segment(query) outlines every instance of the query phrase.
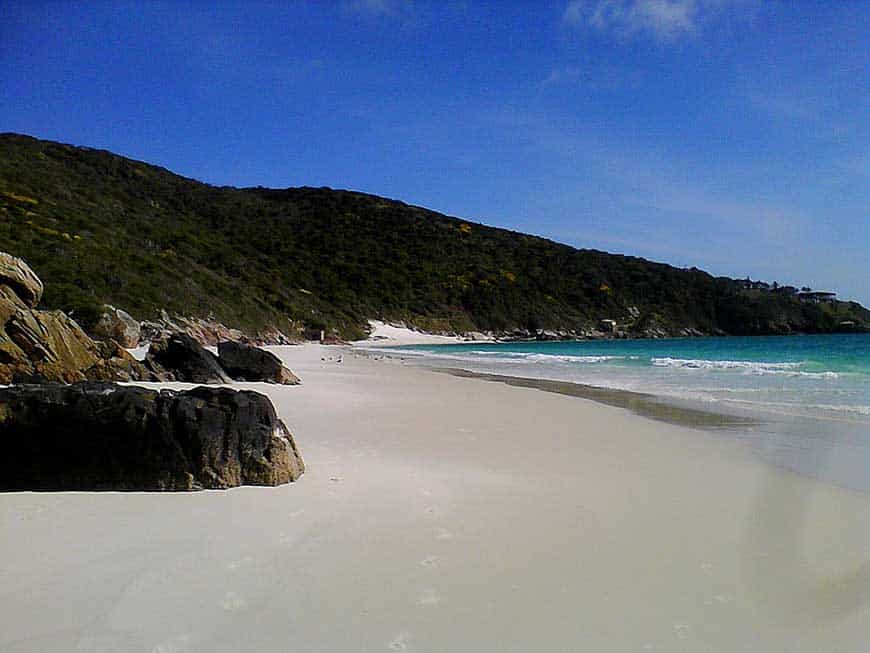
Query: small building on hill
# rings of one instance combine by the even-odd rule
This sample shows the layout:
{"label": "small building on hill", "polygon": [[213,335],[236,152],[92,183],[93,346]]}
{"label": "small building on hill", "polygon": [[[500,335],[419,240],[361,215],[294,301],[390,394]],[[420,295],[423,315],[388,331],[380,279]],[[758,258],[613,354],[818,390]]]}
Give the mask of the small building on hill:
{"label": "small building on hill", "polygon": [[801,301],[809,303],[830,303],[836,301],[836,293],[828,291],[802,291],[797,293],[797,296]]}
{"label": "small building on hill", "polygon": [[617,329],[617,322],[612,319],[601,319],[599,322],[599,329],[605,333],[616,333]]}

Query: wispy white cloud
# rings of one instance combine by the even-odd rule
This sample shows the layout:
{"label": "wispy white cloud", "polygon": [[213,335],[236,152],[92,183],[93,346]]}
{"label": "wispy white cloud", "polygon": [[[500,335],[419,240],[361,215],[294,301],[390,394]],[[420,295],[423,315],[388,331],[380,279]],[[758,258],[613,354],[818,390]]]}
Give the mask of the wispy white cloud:
{"label": "wispy white cloud", "polygon": [[397,9],[398,3],[394,0],[351,0],[345,3],[345,7],[349,12],[354,13],[372,15],[389,15],[394,13]]}
{"label": "wispy white cloud", "polygon": [[708,21],[727,9],[747,4],[740,0],[570,0],[563,15],[563,20],[566,25],[577,28],[587,28],[614,34],[622,39],[643,34],[661,42],[670,43],[697,35]]}
{"label": "wispy white cloud", "polygon": [[[722,273],[757,276],[770,252],[789,251],[809,262],[815,241],[810,237],[819,227],[820,217],[787,196],[765,189],[743,187],[727,166],[701,171],[693,160],[666,155],[631,143],[622,143],[585,124],[561,125],[539,113],[487,113],[485,121],[524,134],[531,159],[541,152],[561,163],[550,174],[551,193],[547,206],[547,213],[576,213],[579,230],[571,232],[564,223],[550,229],[549,236],[576,244],[621,250],[685,265],[711,266]],[[782,266],[763,271],[773,279],[781,281],[807,274],[791,258],[778,259]]]}
{"label": "wispy white cloud", "polygon": [[412,14],[414,10],[414,4],[412,0],[347,0],[344,4],[344,9],[348,14],[366,17],[379,18],[406,18]]}
{"label": "wispy white cloud", "polygon": [[593,68],[583,68],[576,66],[569,66],[552,69],[548,75],[541,81],[541,85],[545,87],[565,85],[580,85],[599,90],[613,90],[639,87],[642,80],[642,73],[638,70],[624,70],[610,65],[598,65]]}
{"label": "wispy white cloud", "polygon": [[757,71],[740,75],[741,81],[736,84],[735,90],[738,98],[742,98],[748,108],[761,117],[804,128],[804,138],[814,141],[833,142],[848,148],[858,144],[865,123],[861,92],[856,90],[861,85],[856,85],[850,80],[843,81],[829,75],[795,73],[791,75],[765,73]]}
{"label": "wispy white cloud", "polygon": [[393,26],[397,26],[402,30],[416,30],[423,24],[428,23],[428,12],[416,4],[414,0],[347,0],[341,5],[341,10],[345,17],[371,23],[388,23]]}

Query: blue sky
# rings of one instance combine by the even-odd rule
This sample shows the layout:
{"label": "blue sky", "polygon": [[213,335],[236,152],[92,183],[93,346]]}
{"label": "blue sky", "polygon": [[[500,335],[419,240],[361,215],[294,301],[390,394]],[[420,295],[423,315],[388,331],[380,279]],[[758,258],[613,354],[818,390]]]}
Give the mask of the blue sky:
{"label": "blue sky", "polygon": [[731,0],[568,0],[529,2],[350,0],[343,2],[7,2],[0,7],[0,130],[108,149],[214,184],[351,188],[391,197],[485,223],[538,234],[575,245],[631,254],[717,273],[832,289],[870,306],[870,3]]}

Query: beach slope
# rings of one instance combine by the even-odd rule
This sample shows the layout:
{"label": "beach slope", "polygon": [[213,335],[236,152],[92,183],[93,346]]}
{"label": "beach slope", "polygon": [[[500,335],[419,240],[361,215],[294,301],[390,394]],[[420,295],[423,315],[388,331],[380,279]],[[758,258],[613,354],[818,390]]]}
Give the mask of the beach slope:
{"label": "beach slope", "polygon": [[302,346],[275,349],[305,382],[295,387],[237,383],[268,394],[293,433],[306,461],[307,473],[292,486],[174,494],[124,493],[16,493],[0,495],[0,648],[4,651],[470,651],[864,651],[870,626],[868,546],[870,539],[869,497],[765,466],[732,438],[651,420],[589,400],[358,357],[345,350],[340,364],[334,347]]}

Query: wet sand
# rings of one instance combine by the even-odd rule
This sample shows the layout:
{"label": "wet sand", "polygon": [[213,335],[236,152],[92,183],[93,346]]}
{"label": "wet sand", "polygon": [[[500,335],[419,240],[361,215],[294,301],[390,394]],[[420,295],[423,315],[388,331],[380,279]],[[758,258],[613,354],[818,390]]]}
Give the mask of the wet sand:
{"label": "wet sand", "polygon": [[555,380],[508,376],[477,372],[454,368],[447,368],[439,370],[459,377],[480,379],[487,381],[504,383],[511,386],[527,388],[587,399],[610,406],[627,409],[640,416],[680,426],[708,429],[737,429],[752,426],[758,423],[754,419],[740,416],[713,412],[667,402],[650,394],[618,389],[605,388],[584,384]]}

